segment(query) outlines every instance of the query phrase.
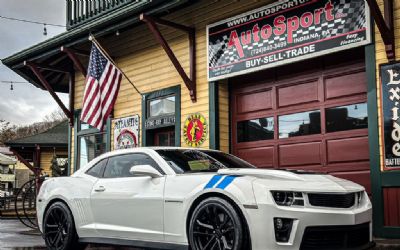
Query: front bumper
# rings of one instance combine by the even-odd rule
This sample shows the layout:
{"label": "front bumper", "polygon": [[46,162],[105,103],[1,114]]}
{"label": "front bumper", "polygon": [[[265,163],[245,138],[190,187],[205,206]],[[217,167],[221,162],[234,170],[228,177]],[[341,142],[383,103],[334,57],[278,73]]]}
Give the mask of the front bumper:
{"label": "front bumper", "polygon": [[[351,244],[345,244],[341,249],[366,249],[372,246],[372,225],[371,221],[372,215],[372,209],[369,202],[365,206],[349,209],[320,208],[300,207],[281,207],[274,204],[258,204],[257,209],[251,208],[246,209],[247,219],[249,227],[252,245],[252,250],[278,250],[285,249],[287,250],[298,249],[339,249],[334,247],[330,248],[325,244],[329,237],[325,237],[324,233],[314,234],[314,241],[310,243],[310,238],[305,232],[320,230],[320,232],[324,232],[340,227],[352,230],[362,226],[367,227],[368,233],[368,239],[366,244],[354,246]],[[284,218],[293,219],[293,223],[288,242],[284,243],[277,242],[275,237],[274,218]],[[314,248],[309,247],[311,243],[314,244]],[[353,234],[350,233],[343,237],[351,236]],[[326,236],[334,235],[327,232]],[[334,232],[341,232],[340,228]],[[321,236],[319,240],[317,236]],[[329,239],[335,239],[335,237]]]}

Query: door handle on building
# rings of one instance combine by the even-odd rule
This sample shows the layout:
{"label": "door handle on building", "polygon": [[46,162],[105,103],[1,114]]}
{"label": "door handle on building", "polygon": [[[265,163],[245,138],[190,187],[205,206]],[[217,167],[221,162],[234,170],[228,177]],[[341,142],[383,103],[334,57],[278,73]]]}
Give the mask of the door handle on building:
{"label": "door handle on building", "polygon": [[104,192],[106,190],[104,186],[100,186],[96,188],[93,190],[96,192]]}

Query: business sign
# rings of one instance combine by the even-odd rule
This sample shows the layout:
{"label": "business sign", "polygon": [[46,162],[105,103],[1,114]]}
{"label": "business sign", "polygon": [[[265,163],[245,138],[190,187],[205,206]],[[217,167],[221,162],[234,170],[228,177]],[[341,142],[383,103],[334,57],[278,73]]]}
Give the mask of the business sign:
{"label": "business sign", "polygon": [[207,139],[208,127],[206,120],[206,119],[203,115],[199,113],[195,113],[188,116],[184,123],[183,136],[186,144],[192,147],[198,147],[203,144],[203,142]]}
{"label": "business sign", "polygon": [[148,129],[162,128],[163,127],[174,126],[175,124],[175,114],[171,115],[162,117],[148,118],[145,122],[145,128]]}
{"label": "business sign", "polygon": [[134,116],[116,119],[113,120],[114,130],[114,148],[115,150],[120,149],[122,149],[138,147],[139,141],[139,117],[140,116],[136,115]]}
{"label": "business sign", "polygon": [[227,78],[276,66],[306,59],[367,44],[371,42],[369,10],[364,0],[286,0],[275,3],[211,25],[207,26],[208,48],[208,77],[209,81]]}
{"label": "business sign", "polygon": [[400,169],[400,95],[400,62],[397,62],[392,64],[381,65],[380,69],[381,79],[381,99],[382,107],[381,105],[382,136],[381,141],[383,146],[384,160],[384,170],[395,169]]}

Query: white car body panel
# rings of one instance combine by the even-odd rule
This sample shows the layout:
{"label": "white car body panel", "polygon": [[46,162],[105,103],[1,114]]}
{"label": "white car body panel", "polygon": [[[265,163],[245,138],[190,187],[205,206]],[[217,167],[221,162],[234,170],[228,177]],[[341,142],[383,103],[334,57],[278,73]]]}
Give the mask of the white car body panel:
{"label": "white car body panel", "polygon": [[[235,203],[243,215],[249,228],[253,250],[264,249],[299,249],[305,228],[310,226],[333,225],[356,225],[366,223],[371,225],[372,207],[363,187],[355,183],[327,175],[305,174],[297,174],[285,171],[252,169],[222,169],[215,173],[176,174],[166,162],[151,148],[139,148],[108,153],[94,160],[70,177],[51,178],[45,181],[38,195],[37,210],[40,231],[43,231],[43,217],[47,206],[56,199],[64,201],[72,211],[79,238],[106,238],[179,244],[187,247],[188,243],[186,222],[192,205],[200,196],[219,194],[226,197]],[[116,155],[136,152],[149,154],[166,174],[160,178],[136,177],[100,179],[84,173],[102,159]],[[364,192],[364,196],[361,203],[348,209],[343,209],[311,206],[306,197],[304,207],[290,207],[278,206],[272,197],[271,190],[293,191],[307,193],[335,193]],[[288,243],[279,243],[275,241],[273,216],[295,219]],[[102,186],[104,191],[96,192]],[[229,182],[224,179],[231,178]]]}

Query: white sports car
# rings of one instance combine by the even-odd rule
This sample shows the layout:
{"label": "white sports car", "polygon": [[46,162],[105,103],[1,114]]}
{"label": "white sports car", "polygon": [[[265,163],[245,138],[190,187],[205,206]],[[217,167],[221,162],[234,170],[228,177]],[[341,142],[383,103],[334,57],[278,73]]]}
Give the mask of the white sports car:
{"label": "white sports car", "polygon": [[49,249],[76,249],[87,243],[100,243],[164,249],[221,250],[260,249],[366,249],[372,246],[371,221],[371,204],[363,187],[352,182],[326,175],[292,171],[257,169],[250,164],[236,157],[219,151],[177,148],[139,148],[111,152],[98,157],[69,177],[50,178],[43,183],[37,198],[37,207],[39,227]]}

